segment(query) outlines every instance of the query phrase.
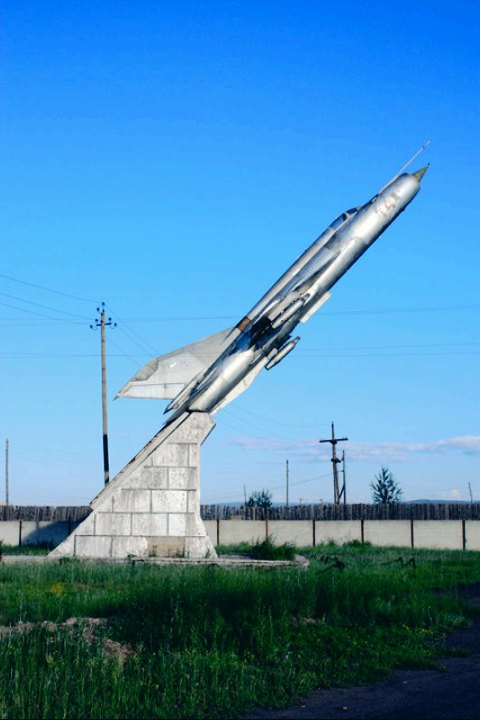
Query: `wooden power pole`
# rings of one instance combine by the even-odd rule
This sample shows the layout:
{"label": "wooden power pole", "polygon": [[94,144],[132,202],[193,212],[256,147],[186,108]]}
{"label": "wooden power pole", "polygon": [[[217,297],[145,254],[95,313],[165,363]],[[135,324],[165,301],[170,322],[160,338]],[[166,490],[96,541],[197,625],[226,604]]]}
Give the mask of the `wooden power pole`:
{"label": "wooden power pole", "polygon": [[5,448],[5,503],[7,507],[9,504],[9,441],[10,440],[6,439]]}
{"label": "wooden power pole", "polygon": [[332,447],[332,457],[331,459],[333,471],[334,497],[334,503],[337,504],[340,502],[341,495],[339,487],[338,474],[338,464],[342,462],[336,455],[336,446],[339,442],[348,441],[347,437],[337,438],[335,436],[334,424],[333,421],[331,425],[332,429],[332,435],[330,439],[323,439],[318,442],[323,443],[330,443]]}
{"label": "wooden power pole", "polygon": [[287,458],[286,463],[286,506],[288,509],[289,505],[289,461]]}
{"label": "wooden power pole", "polygon": [[341,500],[343,495],[343,500],[344,506],[347,502],[346,497],[346,480],[345,457],[345,452],[343,449],[342,454],[342,461],[341,459],[342,467],[342,476],[343,484],[339,497],[339,501]]}
{"label": "wooden power pole", "polygon": [[109,464],[108,441],[107,403],[106,361],[106,353],[105,330],[106,326],[110,326],[115,327],[116,325],[111,318],[105,319],[105,304],[101,303],[101,308],[97,308],[97,312],[100,313],[100,319],[96,318],[94,325],[90,325],[91,330],[100,327],[101,331],[101,369],[102,391],[102,407],[103,429],[103,448],[104,482],[106,486],[109,482]]}

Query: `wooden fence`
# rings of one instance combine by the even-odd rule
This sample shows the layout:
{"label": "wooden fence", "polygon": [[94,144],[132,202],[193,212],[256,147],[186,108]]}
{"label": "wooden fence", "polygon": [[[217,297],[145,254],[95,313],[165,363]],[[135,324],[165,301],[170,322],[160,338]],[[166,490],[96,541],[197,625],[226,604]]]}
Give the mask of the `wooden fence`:
{"label": "wooden fence", "polygon": [[4,505],[0,507],[0,521],[24,520],[27,521],[56,521],[67,521],[78,522],[84,519],[90,514],[91,510],[90,506],[22,506]]}
{"label": "wooden fence", "polygon": [[[329,504],[274,506],[267,511],[267,518],[264,510],[257,508],[246,508],[243,506],[201,505],[201,516],[203,520],[262,520],[266,519],[277,520],[433,520],[480,520],[480,503],[429,503],[417,504],[401,503],[388,505],[360,504],[335,505]],[[0,506],[0,521],[22,520],[43,521],[66,521],[79,522],[88,516],[92,509],[88,506],[10,506]]]}
{"label": "wooden fence", "polygon": [[426,503],[418,504],[400,503],[387,505],[367,504],[351,504],[343,505],[325,504],[282,506],[274,506],[265,513],[263,509],[240,506],[212,505],[201,505],[201,511],[202,520],[226,520],[230,519],[247,520],[261,519],[282,520],[409,520],[480,520],[480,503]]}

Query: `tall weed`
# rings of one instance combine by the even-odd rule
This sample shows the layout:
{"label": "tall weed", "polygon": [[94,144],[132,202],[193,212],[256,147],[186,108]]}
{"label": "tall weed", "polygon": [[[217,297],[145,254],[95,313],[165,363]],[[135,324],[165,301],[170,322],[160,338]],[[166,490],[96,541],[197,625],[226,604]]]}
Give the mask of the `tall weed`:
{"label": "tall weed", "polygon": [[[309,570],[290,568],[266,571],[250,569],[223,570],[217,567],[162,567],[146,565],[119,566],[73,562],[25,566],[0,566],[0,624],[14,626],[13,632],[3,628],[0,641],[0,716],[10,718],[113,718],[199,718],[235,716],[261,704],[281,706],[314,687],[374,680],[396,666],[425,667],[434,662],[446,631],[467,621],[472,612],[458,594],[433,591],[460,583],[480,581],[479,553],[442,553],[360,547],[326,546],[309,551],[311,562]],[[108,624],[93,637],[61,625],[69,617],[108,618]],[[106,653],[101,634],[129,650],[122,660]],[[40,624],[47,619],[56,625],[46,627]]]}

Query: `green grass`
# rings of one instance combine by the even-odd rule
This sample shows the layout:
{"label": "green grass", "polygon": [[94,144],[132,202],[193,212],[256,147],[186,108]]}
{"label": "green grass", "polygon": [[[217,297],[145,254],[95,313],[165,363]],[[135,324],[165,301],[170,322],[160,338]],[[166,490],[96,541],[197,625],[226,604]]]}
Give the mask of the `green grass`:
{"label": "green grass", "polygon": [[15,546],[2,544],[1,542],[0,547],[1,554],[6,555],[46,555],[55,547],[51,544],[44,544]]}
{"label": "green grass", "polygon": [[259,560],[280,560],[293,561],[297,553],[297,549],[292,543],[286,543],[278,545],[274,543],[272,537],[268,536],[265,540],[250,544],[246,542],[231,546],[221,546],[217,547],[217,553],[221,555],[224,554],[240,554],[252,559]]}
{"label": "green grass", "polygon": [[[8,718],[212,718],[238,715],[257,705],[284,706],[315,687],[371,681],[385,676],[393,667],[430,667],[441,653],[446,632],[469,622],[475,613],[454,589],[456,585],[480,581],[480,553],[458,551],[446,552],[381,549],[355,544],[341,548],[331,545],[301,551],[311,560],[310,569],[282,568],[277,570],[223,569],[216,567],[166,567],[136,564],[119,566],[68,561],[57,564],[0,566],[0,625],[34,624],[25,630],[5,634],[0,641],[0,716]],[[108,619],[103,625],[66,627],[59,624],[71,617]],[[106,652],[109,642],[130,651],[122,661]],[[57,623],[53,629],[39,624],[47,620]]]}

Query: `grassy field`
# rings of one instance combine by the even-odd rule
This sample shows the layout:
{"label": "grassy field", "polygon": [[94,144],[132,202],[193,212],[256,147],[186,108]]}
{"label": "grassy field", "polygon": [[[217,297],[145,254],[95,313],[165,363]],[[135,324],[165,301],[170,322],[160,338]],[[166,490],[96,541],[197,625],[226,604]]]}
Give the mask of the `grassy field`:
{"label": "grassy field", "polygon": [[46,555],[53,549],[53,545],[46,544],[14,546],[12,545],[7,545],[2,542],[0,545],[0,555]]}
{"label": "grassy field", "polygon": [[394,667],[430,667],[441,652],[445,633],[470,621],[474,612],[453,589],[458,584],[480,582],[480,553],[457,551],[445,552],[380,549],[353,544],[344,547],[324,546],[304,551],[311,559],[310,569],[221,569],[217,567],[163,567],[136,564],[113,566],[66,561],[50,565],[0,565],[0,716],[7,718],[199,718],[232,717],[259,705],[283,706],[316,687],[369,681],[385,676]]}

